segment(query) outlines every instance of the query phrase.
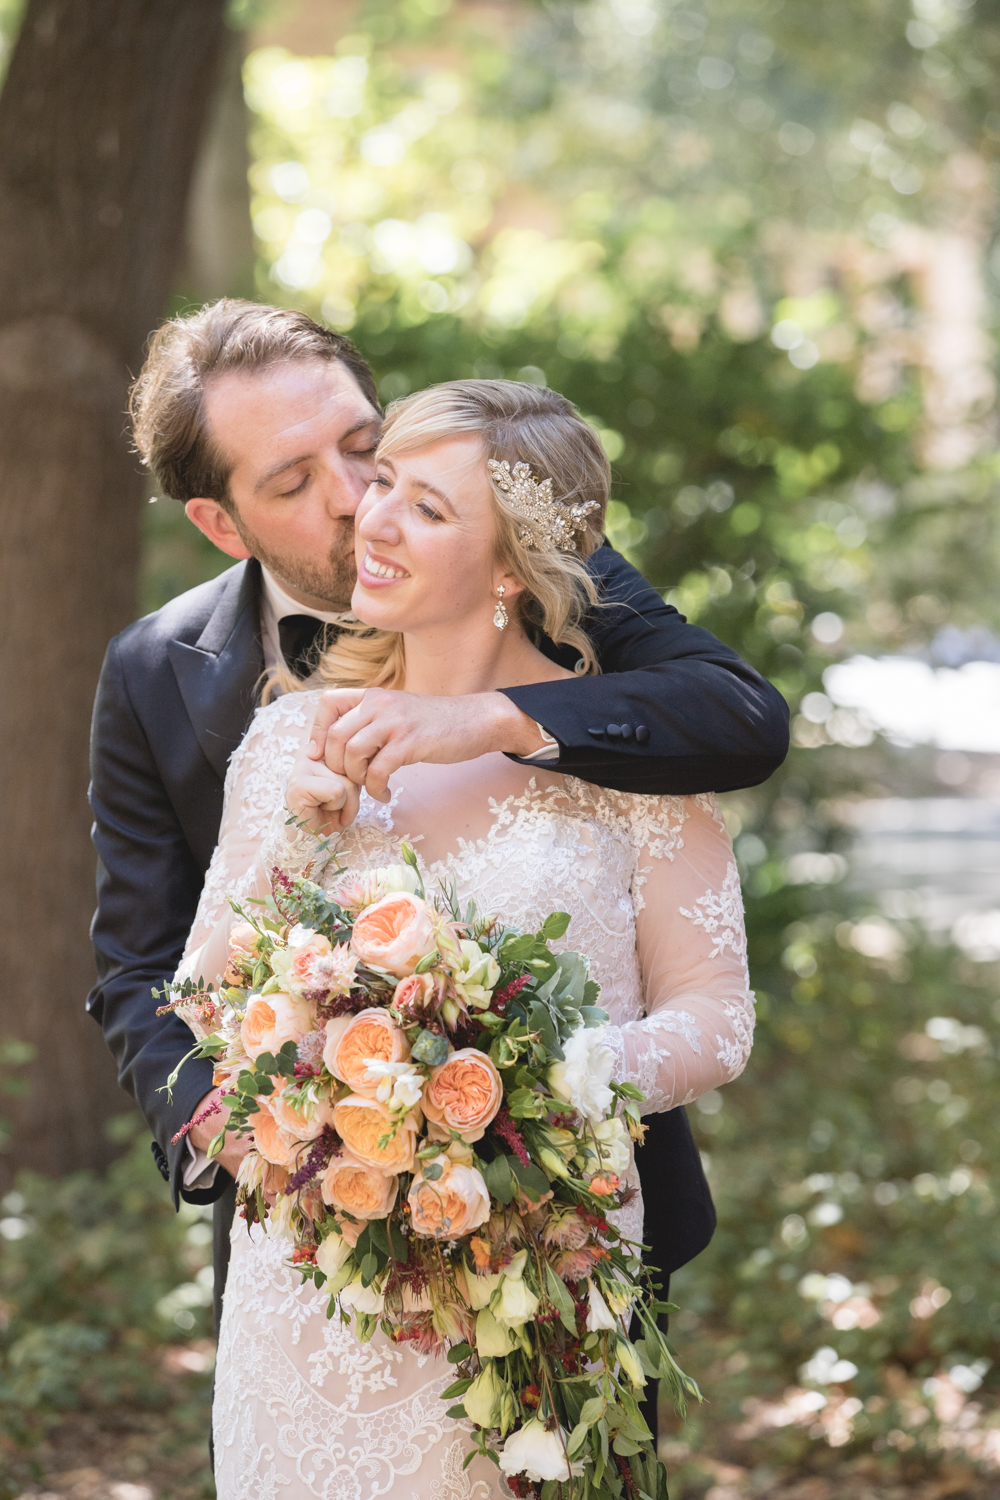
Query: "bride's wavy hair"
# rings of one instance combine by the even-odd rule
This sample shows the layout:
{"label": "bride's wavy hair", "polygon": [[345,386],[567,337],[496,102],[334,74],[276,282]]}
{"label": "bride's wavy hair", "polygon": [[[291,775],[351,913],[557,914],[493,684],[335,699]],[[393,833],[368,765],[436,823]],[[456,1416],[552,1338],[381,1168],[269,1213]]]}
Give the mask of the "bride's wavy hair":
{"label": "bride's wavy hair", "polygon": [[[482,442],[484,472],[489,479],[494,513],[497,566],[523,583],[523,590],[507,606],[532,637],[544,634],[556,644],[576,651],[578,673],[598,672],[595,650],[582,624],[585,611],[600,604],[597,586],[584,563],[601,544],[611,477],[609,462],[597,434],[563,395],[530,384],[500,380],[463,380],[443,383],[397,401],[389,406],[376,458],[411,452],[457,435],[478,435]],[[596,500],[574,553],[526,547],[519,537],[523,522],[485,468],[488,459],[528,462],[539,481],[551,477],[556,500],[568,504]],[[349,624],[322,656],[312,681],[348,686],[401,687],[406,674],[402,635],[357,624]]]}

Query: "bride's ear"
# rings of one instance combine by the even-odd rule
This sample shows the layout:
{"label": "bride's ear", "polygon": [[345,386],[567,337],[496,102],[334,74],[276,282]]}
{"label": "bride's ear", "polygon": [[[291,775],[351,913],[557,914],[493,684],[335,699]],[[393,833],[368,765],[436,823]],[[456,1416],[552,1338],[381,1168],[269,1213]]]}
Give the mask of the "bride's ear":
{"label": "bride's ear", "polygon": [[504,590],[503,599],[510,600],[525,590],[525,585],[522,581],[511,574],[504,574],[494,578],[493,585],[493,591],[496,596],[500,585]]}

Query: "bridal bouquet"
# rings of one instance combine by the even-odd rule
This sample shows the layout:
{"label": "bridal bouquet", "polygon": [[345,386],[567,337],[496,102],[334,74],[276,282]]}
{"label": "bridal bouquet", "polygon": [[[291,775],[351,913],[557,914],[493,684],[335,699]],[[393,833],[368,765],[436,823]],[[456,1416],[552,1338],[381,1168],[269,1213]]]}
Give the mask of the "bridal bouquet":
{"label": "bridal bouquet", "polygon": [[628,1201],[629,1134],[641,1140],[640,1090],[611,1080],[612,1054],[601,1042],[598,989],[581,954],[550,950],[570,924],[567,914],[553,913],[537,933],[523,934],[458,903],[454,889],[427,896],[411,849],[402,845],[403,863],[352,876],[339,865],[332,895],[309,879],[272,872],[272,895],[252,915],[240,907],[220,988],[189,982],[174,989],[166,1010],[179,1010],[199,1038],[193,1054],[212,1058],[230,1110],[226,1130],[253,1135],[237,1184],[243,1216],[289,1238],[291,1259],[365,1342],[380,1326],[391,1339],[445,1355],[456,1368],[448,1415],[471,1422],[474,1450],[495,1460],[519,1495],[664,1498],[666,1480],[638,1404],[646,1378],[665,1379],[679,1406],[697,1389],[675,1364],[655,1317],[669,1306],[658,1301],[636,1244],[624,1240],[607,1215]]}

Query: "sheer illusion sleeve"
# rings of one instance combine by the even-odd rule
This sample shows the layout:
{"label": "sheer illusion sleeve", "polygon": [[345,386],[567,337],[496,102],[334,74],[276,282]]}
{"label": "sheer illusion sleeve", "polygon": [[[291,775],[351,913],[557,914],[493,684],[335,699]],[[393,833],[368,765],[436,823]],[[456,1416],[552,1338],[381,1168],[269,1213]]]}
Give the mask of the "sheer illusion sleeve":
{"label": "sheer illusion sleeve", "polygon": [[630,823],[638,854],[632,889],[646,1015],[641,1020],[607,1028],[606,1039],[616,1058],[615,1078],[636,1083],[646,1095],[645,1113],[668,1110],[738,1077],[750,1054],[754,1024],[753,995],[749,988],[742,898],[732,848],[714,795],[681,798],[630,798]]}
{"label": "sheer illusion sleeve", "polygon": [[270,891],[270,872],[276,865],[290,874],[301,873],[316,857],[316,839],[289,824],[284,799],[286,786],[301,745],[312,725],[318,694],[295,692],[259,710],[230,763],[226,781],[223,815],[219,839],[206,877],[194,922],[176,980],[201,976],[214,983],[226,967],[228,934],[236,919],[228,900],[267,896]]}

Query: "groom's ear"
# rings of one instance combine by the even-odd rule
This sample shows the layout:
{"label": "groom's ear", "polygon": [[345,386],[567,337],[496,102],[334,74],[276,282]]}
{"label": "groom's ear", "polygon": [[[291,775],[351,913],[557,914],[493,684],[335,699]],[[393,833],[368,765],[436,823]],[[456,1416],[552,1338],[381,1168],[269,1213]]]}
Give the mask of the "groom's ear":
{"label": "groom's ear", "polygon": [[218,548],[231,557],[241,560],[250,558],[252,554],[241,538],[231,515],[218,501],[207,498],[193,498],[186,503],[185,508],[188,519]]}

